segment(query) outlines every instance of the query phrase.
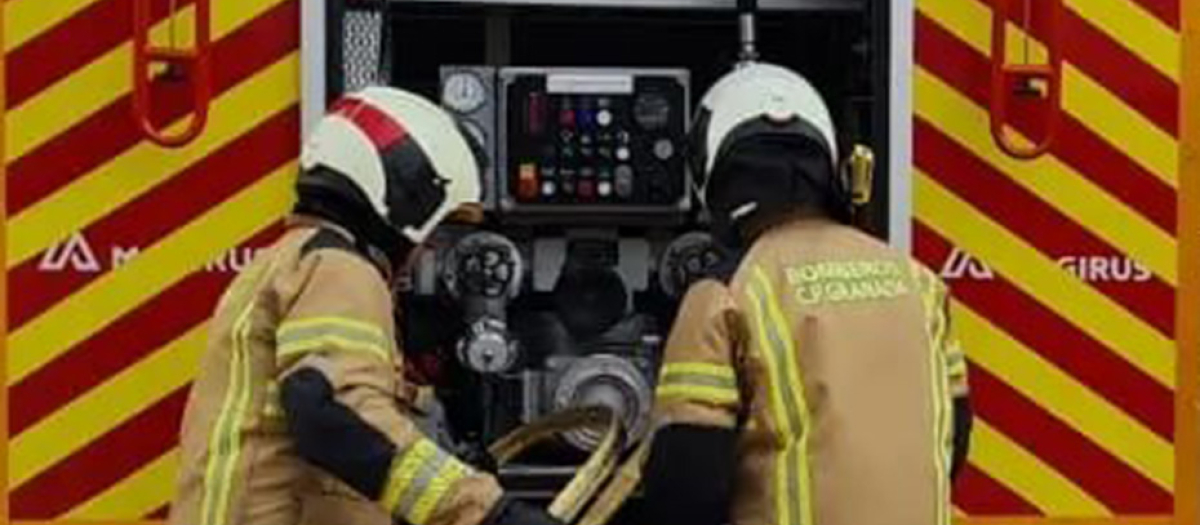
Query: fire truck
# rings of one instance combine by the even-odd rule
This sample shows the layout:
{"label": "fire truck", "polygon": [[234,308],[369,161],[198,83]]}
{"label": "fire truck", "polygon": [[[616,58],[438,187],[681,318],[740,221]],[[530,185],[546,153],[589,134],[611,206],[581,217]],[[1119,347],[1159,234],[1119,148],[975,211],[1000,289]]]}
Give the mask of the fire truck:
{"label": "fire truck", "polygon": [[702,92],[748,52],[803,73],[829,102],[842,143],[860,145],[873,161],[862,168],[872,196],[859,225],[938,270],[954,292],[953,318],[968,356],[976,422],[969,462],[954,488],[955,518],[967,524],[1200,525],[1197,385],[1200,369],[1200,0],[761,0],[752,12],[735,0],[9,0],[0,3],[0,214],[0,260],[4,261],[0,406],[0,518],[21,524],[161,522],[174,492],[180,415],[205,342],[208,319],[225,285],[283,230],[303,138],[337,96],[371,85],[395,85],[424,94],[460,118],[487,154],[484,229],[443,231],[397,295],[406,357],[423,372],[439,415],[426,422],[429,433],[464,455],[549,416],[589,404],[606,405],[617,417],[619,431],[568,428],[500,472],[507,487],[529,499],[550,499],[601,452],[627,456],[644,436],[659,352],[684,289],[724,254],[706,231],[683,155],[688,124]]}

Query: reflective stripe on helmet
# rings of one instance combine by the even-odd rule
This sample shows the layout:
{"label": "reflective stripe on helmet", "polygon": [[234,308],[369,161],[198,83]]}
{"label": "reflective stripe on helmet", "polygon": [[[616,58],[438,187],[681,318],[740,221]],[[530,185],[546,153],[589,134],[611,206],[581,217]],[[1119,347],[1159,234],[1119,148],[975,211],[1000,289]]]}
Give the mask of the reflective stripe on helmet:
{"label": "reflective stripe on helmet", "polygon": [[417,94],[396,88],[376,86],[346,96],[316,128],[306,144],[300,161],[305,171],[323,167],[342,176],[364,193],[374,212],[411,243],[420,244],[445,217],[462,206],[478,204],[482,196],[481,169],[465,135],[446,111]]}
{"label": "reflective stripe on helmet", "polygon": [[345,118],[355,124],[368,137],[378,150],[382,151],[391,146],[404,140],[407,136],[407,130],[398,122],[385,113],[364,100],[351,98],[341,99],[332,109],[331,113]]}

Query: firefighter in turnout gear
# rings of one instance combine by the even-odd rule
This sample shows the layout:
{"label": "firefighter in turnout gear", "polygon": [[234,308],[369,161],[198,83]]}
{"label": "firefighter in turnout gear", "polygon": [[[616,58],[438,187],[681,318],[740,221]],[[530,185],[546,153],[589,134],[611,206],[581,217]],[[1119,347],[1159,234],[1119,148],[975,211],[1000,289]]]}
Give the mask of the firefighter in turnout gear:
{"label": "firefighter in turnout gear", "polygon": [[840,175],[833,122],[819,94],[805,79],[786,69],[763,63],[744,63],[713,86],[704,98],[689,142],[700,195],[720,236],[736,237],[742,254],[723,274],[697,282],[686,295],[666,347],[654,408],[655,435],[645,473],[647,524],[674,525],[948,525],[951,519],[950,484],[966,455],[971,418],[964,357],[950,327],[947,289],[931,271],[850,225],[850,184]]}
{"label": "firefighter in turnout gear", "polygon": [[370,88],[341,100],[316,128],[302,155],[295,211],[282,238],[259,256],[227,289],[212,320],[209,343],[187,405],[182,431],[182,468],[170,517],[171,525],[411,524],[416,525],[554,525],[553,517],[505,497],[495,478],[450,455],[418,430],[411,414],[413,395],[401,378],[402,357],[396,343],[391,285],[394,276],[404,271],[436,225],[462,212],[479,212],[481,158],[456,122],[433,103],[407,92],[388,88]]}

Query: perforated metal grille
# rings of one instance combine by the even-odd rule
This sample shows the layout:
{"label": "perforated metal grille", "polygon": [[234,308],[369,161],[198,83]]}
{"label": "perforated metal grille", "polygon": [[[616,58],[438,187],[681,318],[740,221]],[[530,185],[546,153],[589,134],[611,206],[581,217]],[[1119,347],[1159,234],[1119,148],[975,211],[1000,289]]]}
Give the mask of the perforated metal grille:
{"label": "perforated metal grille", "polygon": [[385,9],[381,6],[377,8],[353,9],[346,11],[343,23],[343,62],[345,85],[345,91],[351,92],[373,85],[387,85],[389,78],[385,49],[386,39]]}

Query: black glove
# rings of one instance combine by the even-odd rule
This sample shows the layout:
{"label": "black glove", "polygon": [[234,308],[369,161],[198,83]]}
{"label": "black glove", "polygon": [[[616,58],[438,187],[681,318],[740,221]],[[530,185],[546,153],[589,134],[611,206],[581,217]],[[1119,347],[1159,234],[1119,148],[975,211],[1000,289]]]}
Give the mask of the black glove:
{"label": "black glove", "polygon": [[480,525],[564,525],[564,523],[543,510],[504,495]]}

